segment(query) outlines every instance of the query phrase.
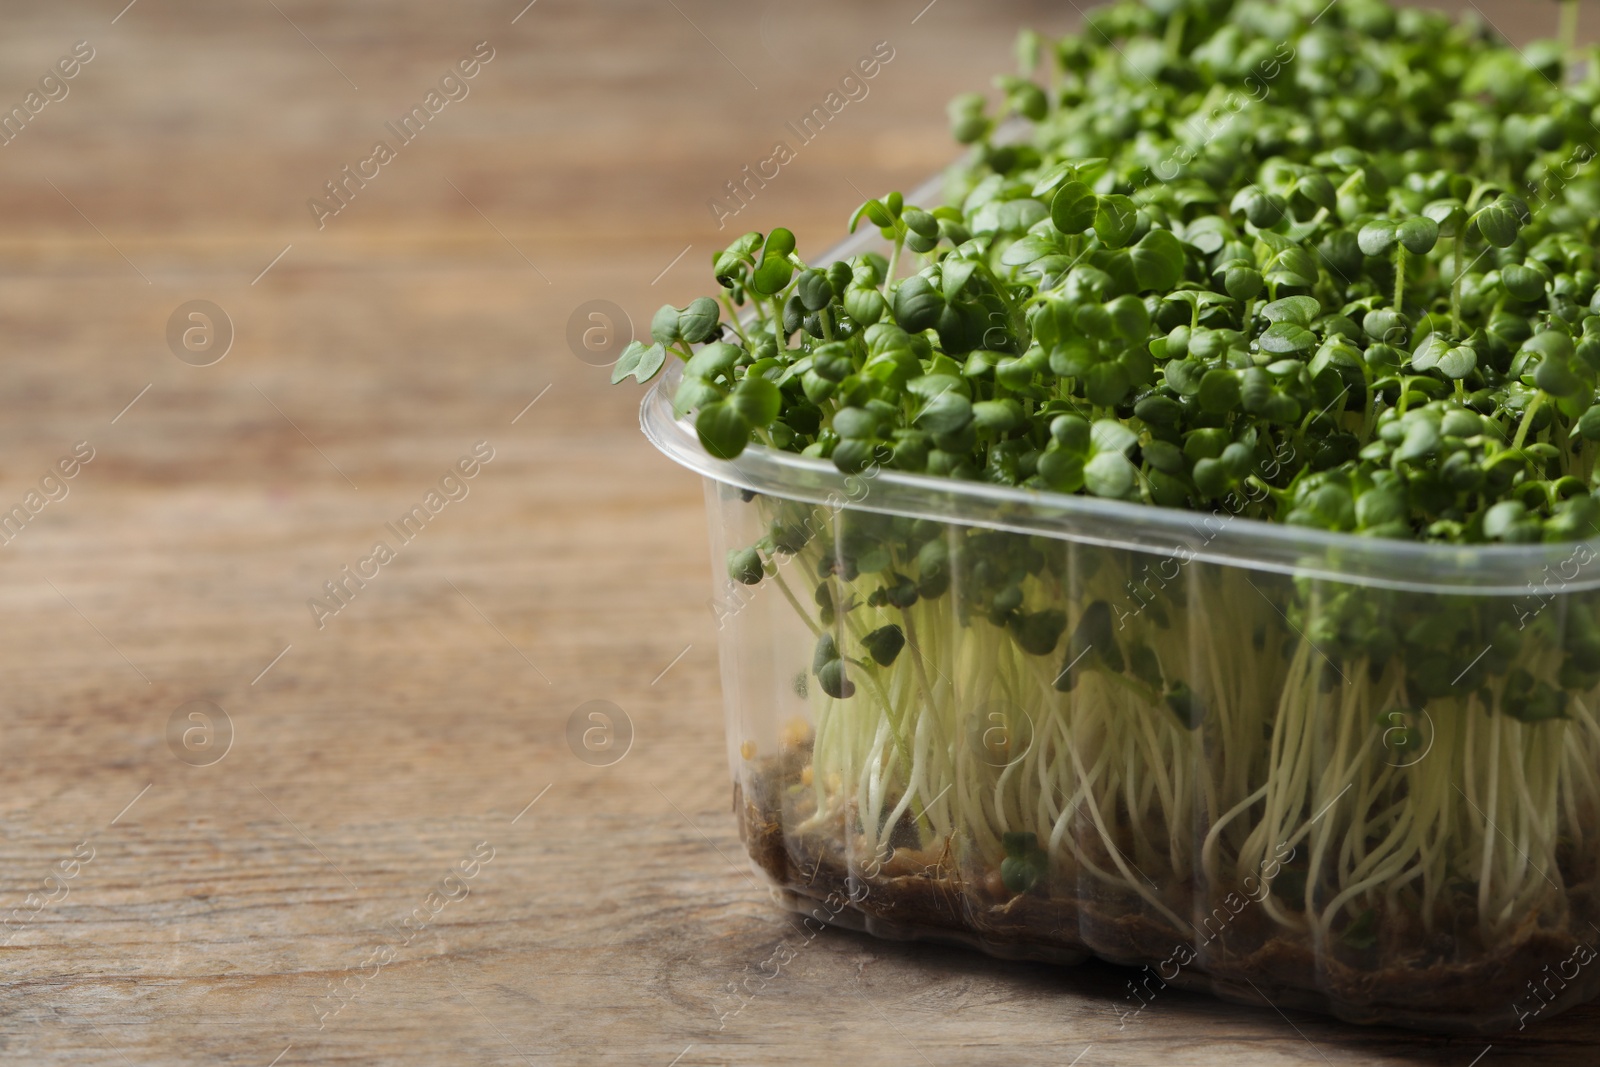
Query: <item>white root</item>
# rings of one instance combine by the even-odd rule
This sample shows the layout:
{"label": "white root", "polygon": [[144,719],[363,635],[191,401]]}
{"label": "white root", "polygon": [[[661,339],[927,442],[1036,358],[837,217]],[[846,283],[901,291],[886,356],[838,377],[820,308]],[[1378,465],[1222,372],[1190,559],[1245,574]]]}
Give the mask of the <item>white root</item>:
{"label": "white root", "polygon": [[[1255,897],[1272,923],[1323,948],[1369,911],[1406,910],[1428,931],[1468,891],[1486,945],[1516,929],[1531,910],[1566,907],[1558,849],[1582,848],[1596,833],[1584,823],[1600,815],[1600,708],[1590,694],[1571,699],[1565,720],[1528,724],[1487,709],[1476,690],[1428,703],[1428,754],[1410,763],[1385,746],[1387,714],[1405,705],[1406,678],[1399,661],[1370,672],[1365,661],[1343,663],[1336,683],[1324,691],[1325,655],[1302,635],[1287,631],[1276,607],[1226,572],[1197,569],[1185,578],[1184,624],[1160,629],[1136,614],[1116,638],[1147,640],[1166,681],[1185,680],[1206,712],[1199,729],[1189,729],[1142,680],[1106,670],[1097,657],[1078,665],[1068,691],[1056,689],[1065,637],[1052,657],[1028,656],[1010,633],[979,614],[962,620],[961,591],[907,608],[866,607],[861,591],[834,631],[851,657],[869,629],[901,624],[907,643],[893,666],[851,665],[857,689],[848,701],[813,690],[812,812],[794,832],[834,834],[843,819],[852,853],[884,855],[908,826],[927,848],[938,844],[969,869],[994,871],[1004,857],[1007,833],[1032,832],[1058,892],[1073,897],[1085,879],[1136,897],[1182,933],[1193,929],[1180,913],[1236,888],[1286,860],[1306,876],[1304,893],[1290,900],[1277,890]],[[1027,579],[1024,599],[1080,617],[1092,602],[1116,598],[1127,575],[1104,565],[1090,579]],[[1529,640],[1512,667],[1553,678],[1562,652]],[[991,747],[975,718],[996,708],[1009,732]],[[837,582],[838,603],[849,602],[848,583]]]}

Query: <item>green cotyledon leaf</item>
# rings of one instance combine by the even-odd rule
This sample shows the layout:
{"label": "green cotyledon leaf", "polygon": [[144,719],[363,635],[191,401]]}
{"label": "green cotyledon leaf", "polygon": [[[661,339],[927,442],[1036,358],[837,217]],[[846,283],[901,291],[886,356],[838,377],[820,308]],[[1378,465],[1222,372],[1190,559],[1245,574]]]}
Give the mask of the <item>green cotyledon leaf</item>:
{"label": "green cotyledon leaf", "polygon": [[751,432],[751,423],[735,406],[726,401],[718,400],[701,408],[695,423],[696,432],[703,447],[715,458],[726,460],[734,459],[743,452],[748,443]]}
{"label": "green cotyledon leaf", "polygon": [[[712,455],[734,455],[753,439],[866,479],[882,470],[983,482],[1006,490],[1081,493],[1149,506],[1201,509],[1370,537],[1513,546],[1584,539],[1600,520],[1593,448],[1600,440],[1600,258],[1594,253],[1590,147],[1570,118],[1594,111],[1592,85],[1566,76],[1572,53],[1544,43],[1517,51],[1418,8],[1397,12],[1384,0],[1349,0],[1324,15],[1289,4],[1203,16],[1179,0],[1129,0],[1091,14],[1089,33],[1032,41],[1028,73],[1001,77],[999,106],[973,93],[950,112],[969,148],[937,207],[910,206],[897,194],[865,201],[850,223],[871,222],[884,243],[808,264],[797,257],[794,231],[747,232],[712,257],[711,295],[662,308],[609,371],[613,379],[652,380],[673,353],[686,361],[673,403]],[[1374,649],[1407,665],[1400,685],[1430,698],[1460,672],[1372,636],[1383,627],[1305,620],[1347,675]],[[995,590],[1028,587],[1028,598],[991,616],[1007,627],[1051,607],[1034,599],[1051,574],[1008,559],[993,562]],[[1500,695],[1509,660],[1473,682],[1495,714],[1558,718],[1561,705],[1535,686],[1517,704]],[[1594,659],[1536,672],[1552,693],[1578,694],[1600,683],[1600,639]],[[1213,84],[1269,88],[1221,128],[1206,123]],[[720,225],[772,183],[770,163],[713,206]],[[949,574],[908,578],[936,595],[958,586]],[[831,687],[841,693],[862,660],[842,658]],[[891,557],[884,544],[835,559],[876,563]],[[1118,425],[1133,441],[1107,447],[1100,423]],[[1165,676],[1145,687],[1164,698],[1183,680]],[[908,565],[922,546],[907,541],[895,562]]]}

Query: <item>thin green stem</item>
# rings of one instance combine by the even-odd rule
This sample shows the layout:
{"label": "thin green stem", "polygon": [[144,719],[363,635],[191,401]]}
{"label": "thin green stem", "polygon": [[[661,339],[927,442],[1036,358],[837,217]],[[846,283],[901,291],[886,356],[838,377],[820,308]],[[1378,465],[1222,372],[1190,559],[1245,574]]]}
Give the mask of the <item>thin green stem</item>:
{"label": "thin green stem", "polygon": [[1529,405],[1520,423],[1513,442],[1513,448],[1522,449],[1535,417],[1542,406],[1547,394],[1540,390]]}
{"label": "thin green stem", "polygon": [[763,326],[768,326],[770,319],[763,301],[746,287],[744,295],[748,298],[757,320]]}
{"label": "thin green stem", "polygon": [[1461,338],[1463,326],[1462,311],[1462,293],[1465,265],[1464,259],[1465,251],[1465,218],[1457,221],[1454,246],[1455,272],[1452,287],[1451,301],[1452,317],[1452,336],[1457,339]]}
{"label": "thin green stem", "polygon": [[728,313],[727,322],[744,345],[748,346],[750,342],[747,334],[740,324],[741,316],[728,294],[724,293],[720,298]]}
{"label": "thin green stem", "polygon": [[1407,258],[1408,252],[1404,244],[1397,244],[1395,251],[1395,264],[1396,274],[1393,307],[1396,312],[1403,314],[1404,310],[1404,298],[1406,279]]}
{"label": "thin green stem", "polygon": [[820,638],[823,632],[821,628],[812,618],[810,612],[803,607],[782,575],[781,565],[773,577],[783,594],[797,614],[812,632],[814,637]]}

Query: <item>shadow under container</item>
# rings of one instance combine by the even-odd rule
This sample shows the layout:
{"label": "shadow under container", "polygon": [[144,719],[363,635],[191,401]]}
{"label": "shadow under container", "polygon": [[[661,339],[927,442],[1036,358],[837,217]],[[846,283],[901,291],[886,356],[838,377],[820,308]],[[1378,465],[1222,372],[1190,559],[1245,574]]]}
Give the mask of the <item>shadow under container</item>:
{"label": "shadow under container", "polygon": [[[670,371],[645,399],[643,430],[667,456],[705,476],[729,751],[740,830],[751,856],[791,909],[886,938],[956,941],[1004,958],[1076,963],[1090,956],[1142,968],[1117,995],[1134,1009],[1166,984],[1206,990],[1232,1000],[1320,1010],[1354,1022],[1485,1033],[1526,1025],[1599,994],[1600,742],[1600,543],[1470,547],[1366,539],[1265,523],[1229,513],[1189,512],[873,470],[847,478],[826,462],[753,446],[732,463],[712,459],[671,409],[678,376]],[[758,545],[764,574],[749,586],[731,578],[727,555]]]}

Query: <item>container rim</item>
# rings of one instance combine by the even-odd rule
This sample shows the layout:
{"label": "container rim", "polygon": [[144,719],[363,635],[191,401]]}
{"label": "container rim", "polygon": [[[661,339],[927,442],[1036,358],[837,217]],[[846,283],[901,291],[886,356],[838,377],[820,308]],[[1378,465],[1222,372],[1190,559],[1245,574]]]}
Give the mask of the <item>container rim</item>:
{"label": "container rim", "polygon": [[[673,395],[682,377],[682,363],[674,360],[650,388],[641,403],[640,428],[659,451],[680,465],[713,480],[759,494],[813,503],[836,512],[845,508],[1053,538],[1164,557],[1181,565],[1198,561],[1250,570],[1419,593],[1541,598],[1600,589],[1600,540],[1516,545],[1469,546],[1363,537],[1241,517],[1219,507],[1211,513],[884,470],[847,476],[827,461],[752,444],[732,462],[715,459],[703,449],[690,421],[673,415]],[[866,251],[880,238],[869,226],[814,262],[819,266]],[[916,204],[937,195],[943,176],[936,176],[913,191],[906,200]]]}

